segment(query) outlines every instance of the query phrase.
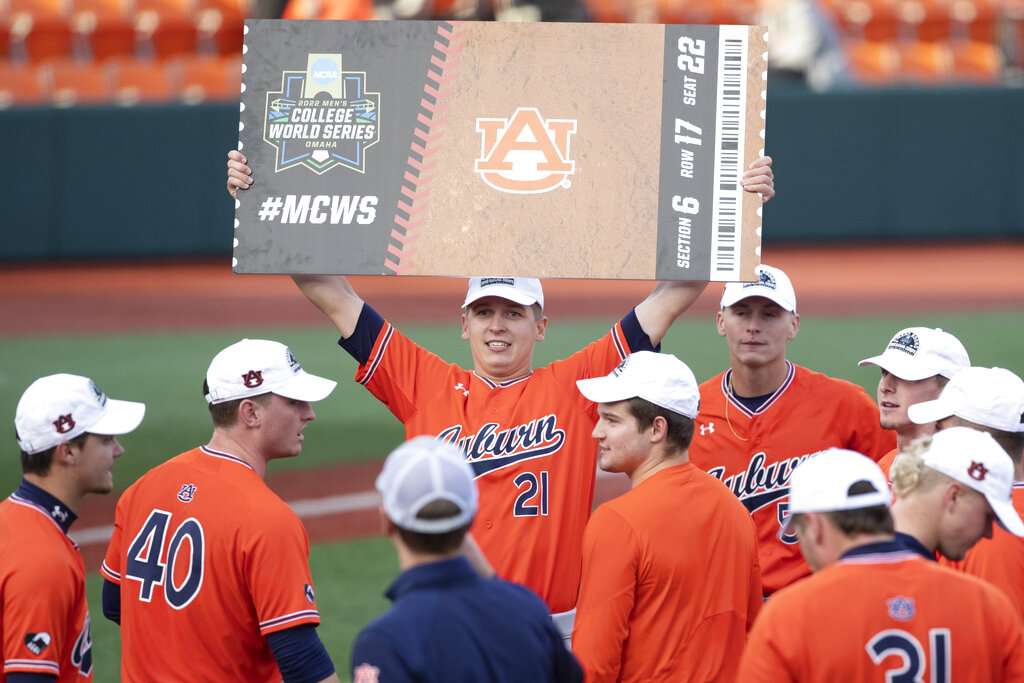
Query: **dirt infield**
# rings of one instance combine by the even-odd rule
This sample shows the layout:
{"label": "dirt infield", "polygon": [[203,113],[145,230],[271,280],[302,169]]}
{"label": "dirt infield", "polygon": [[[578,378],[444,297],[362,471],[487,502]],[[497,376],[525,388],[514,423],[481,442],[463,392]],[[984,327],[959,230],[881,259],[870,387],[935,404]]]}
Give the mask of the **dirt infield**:
{"label": "dirt infield", "polygon": [[[89,264],[39,264],[0,267],[0,338],[61,334],[214,329],[251,324],[254,316],[274,326],[327,325],[320,313],[299,294],[287,276],[233,275],[225,262],[179,263]],[[783,268],[795,283],[801,312],[828,315],[940,311],[950,313],[1011,308],[1024,310],[1024,242],[998,244],[890,245],[766,250],[764,261]],[[268,484],[299,512],[314,542],[379,534],[379,524],[372,484],[382,463],[369,463],[268,475]],[[464,280],[444,278],[351,278],[356,290],[388,319],[399,323],[455,320],[464,290]],[[650,282],[546,280],[547,313],[556,318],[601,316],[611,319],[642,299],[651,288]],[[74,530],[90,570],[97,570],[112,527],[114,497],[89,497]],[[623,476],[599,477],[595,500],[602,501],[626,489]],[[708,314],[717,309],[721,286],[713,284],[694,306],[693,314]]]}
{"label": "dirt infield", "polygon": [[[326,321],[298,292],[287,276],[232,275],[227,263],[205,261],[184,263],[19,265],[0,267],[0,337],[117,331],[206,329],[251,324],[254,314],[273,325],[323,325]],[[968,311],[1024,306],[1024,242],[996,244],[850,246],[827,248],[766,248],[764,261],[782,268],[790,275],[799,294],[800,311],[826,315],[843,315],[874,312]],[[356,277],[351,279],[358,292],[387,318],[400,323],[453,320],[465,288],[462,278]],[[552,317],[616,316],[650,291],[650,282],[615,281],[546,280],[547,311]],[[695,305],[694,313],[714,311],[721,286],[713,284]]]}

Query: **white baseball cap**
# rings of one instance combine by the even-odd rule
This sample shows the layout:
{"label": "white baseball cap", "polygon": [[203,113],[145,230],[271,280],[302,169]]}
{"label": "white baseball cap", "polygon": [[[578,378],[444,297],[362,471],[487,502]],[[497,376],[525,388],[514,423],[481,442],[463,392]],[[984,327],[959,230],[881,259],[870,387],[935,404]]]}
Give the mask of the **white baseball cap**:
{"label": "white baseball cap", "polygon": [[[384,510],[390,520],[397,526],[410,531],[431,534],[442,534],[470,524],[477,510],[478,496],[474,473],[463,452],[453,445],[428,436],[418,436],[396,448],[387,458],[382,471],[376,480],[376,489],[381,494]],[[421,519],[416,516],[428,504],[440,500],[445,500],[455,504],[459,511],[458,515],[437,519]]]}
{"label": "white baseball cap", "polygon": [[1024,381],[1011,371],[1001,368],[970,367],[956,374],[943,389],[938,398],[908,407],[908,416],[913,423],[927,424],[953,415],[982,426],[1008,432],[1024,432]]}
{"label": "white baseball cap", "polygon": [[1017,536],[1024,536],[1024,524],[1012,504],[1014,466],[1010,457],[989,433],[966,427],[954,427],[936,432],[927,451],[922,454],[922,460],[927,466],[952,478],[984,495],[1002,526]]}
{"label": "white baseball cap", "polygon": [[87,377],[62,373],[47,376],[36,380],[25,390],[16,408],[15,427],[20,448],[29,455],[42,452],[85,433],[108,435],[119,435],[133,431],[142,421],[145,411],[144,403],[110,399]]}
{"label": "white baseball cap", "polygon": [[[889,485],[883,472],[874,461],[858,452],[845,449],[831,448],[814,455],[797,466],[793,471],[789,484],[789,514],[849,510],[892,504],[892,496]],[[853,485],[862,481],[867,482],[872,490],[855,494],[850,492]],[[793,533],[791,516],[780,531],[780,536]]]}
{"label": "white baseball cap", "polygon": [[636,397],[644,399],[661,407],[692,419],[696,417],[699,409],[700,397],[697,382],[689,367],[673,355],[647,351],[641,351],[629,355],[607,376],[580,380],[576,382],[581,393],[588,399],[597,403],[608,403],[621,401]]}
{"label": "white baseball cap", "polygon": [[967,351],[956,337],[938,328],[912,327],[901,330],[894,335],[882,354],[860,361],[859,366],[874,364],[901,379],[909,381],[915,381],[938,375],[951,378],[961,370],[971,366]]}
{"label": "white baseball cap", "polygon": [[479,299],[488,296],[495,296],[509,300],[524,306],[530,306],[537,302],[543,309],[544,303],[543,291],[540,281],[535,278],[511,277],[473,277],[469,279],[467,295],[463,307],[467,306]]}
{"label": "white baseball cap", "polygon": [[796,313],[796,300],[795,291],[789,277],[780,269],[762,264],[755,269],[759,279],[754,282],[731,282],[725,285],[720,305],[723,309],[747,298],[754,297],[764,297],[774,302],[787,311]]}
{"label": "white baseball cap", "polygon": [[336,386],[336,382],[305,372],[288,347],[278,342],[263,340],[244,339],[220,351],[210,364],[206,377],[208,392],[205,396],[210,405],[270,393],[274,393],[289,399],[312,402],[326,398]]}

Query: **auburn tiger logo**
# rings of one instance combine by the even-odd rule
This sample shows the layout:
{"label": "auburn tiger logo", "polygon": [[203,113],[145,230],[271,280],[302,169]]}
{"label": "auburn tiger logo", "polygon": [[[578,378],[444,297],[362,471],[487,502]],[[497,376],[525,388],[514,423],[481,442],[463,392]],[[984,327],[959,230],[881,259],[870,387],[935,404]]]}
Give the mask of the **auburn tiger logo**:
{"label": "auburn tiger logo", "polygon": [[255,388],[261,386],[263,382],[262,373],[261,371],[251,370],[242,375],[244,385],[248,388]]}
{"label": "auburn tiger logo", "polygon": [[570,136],[576,132],[577,122],[571,119],[543,119],[536,108],[519,107],[510,119],[494,118],[477,118],[477,131],[482,134],[482,147],[481,158],[476,160],[474,169],[488,185],[501,192],[514,193],[543,193],[561,186],[568,187],[568,176],[575,171],[575,162],[569,158]]}
{"label": "auburn tiger logo", "polygon": [[53,421],[56,431],[61,434],[66,434],[75,428],[76,424],[75,420],[72,418],[72,414],[60,415],[57,420]]}
{"label": "auburn tiger logo", "polygon": [[968,469],[968,475],[972,478],[978,481],[983,481],[988,473],[988,469],[982,463],[973,461],[971,465]]}

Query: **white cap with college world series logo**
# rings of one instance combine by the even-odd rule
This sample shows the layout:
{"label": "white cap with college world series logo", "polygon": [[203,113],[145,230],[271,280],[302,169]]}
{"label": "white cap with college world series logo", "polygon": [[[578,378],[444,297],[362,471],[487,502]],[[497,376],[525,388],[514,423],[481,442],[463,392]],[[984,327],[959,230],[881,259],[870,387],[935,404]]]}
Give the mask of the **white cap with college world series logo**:
{"label": "white cap with college world series logo", "polygon": [[700,396],[696,379],[688,366],[673,355],[641,350],[628,356],[607,376],[580,380],[576,382],[581,393],[588,399],[597,403],[612,403],[636,397],[692,419],[696,417],[699,409]]}
{"label": "white cap with college world series logo", "polygon": [[[376,481],[376,489],[381,494],[384,510],[390,520],[397,526],[410,531],[431,534],[442,534],[470,524],[477,510],[478,496],[474,473],[463,452],[453,445],[427,436],[418,436],[396,448],[387,458],[382,471]],[[457,514],[447,517],[426,519],[418,516],[427,504],[440,500],[452,502],[458,510]]]}
{"label": "white cap with college world series logo", "polygon": [[220,351],[210,364],[206,378],[208,392],[205,397],[211,405],[273,392],[288,399],[313,402],[326,398],[336,386],[336,382],[305,372],[288,347],[278,342],[263,340],[244,339]]}
{"label": "white cap with college world series logo", "polygon": [[530,306],[537,302],[543,309],[544,303],[543,291],[540,281],[535,278],[509,277],[473,277],[469,279],[467,295],[463,307],[467,306],[479,299],[488,296],[494,296],[506,299],[524,306]]}
{"label": "white cap with college world series logo", "polygon": [[972,367],[961,371],[945,386],[937,399],[916,404],[908,407],[908,416],[914,423],[925,424],[937,421],[954,415],[975,424],[1008,432],[1024,432],[1024,381],[1011,371],[1001,368]]}
{"label": "white cap with college world series logo", "polygon": [[47,376],[36,380],[24,392],[16,408],[15,425],[19,445],[24,452],[33,454],[45,451],[82,434],[119,435],[133,431],[141,422],[145,413],[145,404],[137,402],[110,399],[87,377],[61,373]]}
{"label": "white cap with college world series logo", "polygon": [[927,451],[921,455],[925,465],[952,478],[984,495],[1002,526],[1017,536],[1024,536],[1024,524],[1014,507],[1012,501],[1014,466],[1010,457],[989,433],[966,427],[954,427],[936,432]]}
{"label": "white cap with college world series logo", "polygon": [[[860,453],[848,449],[830,448],[805,460],[794,469],[789,484],[789,514],[849,510],[890,504],[892,500],[890,488],[883,472],[874,461]],[[791,516],[780,531],[780,536],[794,533]],[[865,491],[852,493],[853,486],[860,482],[866,482]]]}
{"label": "white cap with college world series logo", "polygon": [[967,351],[956,337],[938,328],[912,327],[897,332],[892,338],[882,354],[860,361],[859,366],[874,364],[903,380],[915,381],[938,375],[950,378],[971,365]]}
{"label": "white cap with college world series logo", "polygon": [[731,282],[725,285],[720,305],[724,309],[744,299],[752,297],[764,297],[776,303],[785,310],[796,313],[796,298],[793,286],[788,276],[780,269],[761,264],[755,269],[759,279],[754,282]]}

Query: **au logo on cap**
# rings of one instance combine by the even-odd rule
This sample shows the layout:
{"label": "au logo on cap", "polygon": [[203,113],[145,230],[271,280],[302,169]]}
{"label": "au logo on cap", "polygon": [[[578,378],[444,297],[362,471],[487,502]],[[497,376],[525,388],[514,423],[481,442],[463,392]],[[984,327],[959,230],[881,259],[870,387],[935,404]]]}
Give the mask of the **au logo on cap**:
{"label": "au logo on cap", "polygon": [[52,423],[58,433],[65,434],[75,429],[76,423],[71,414],[70,414],[60,416]]}
{"label": "au logo on cap", "polygon": [[988,469],[982,463],[973,461],[971,465],[968,469],[968,475],[973,479],[977,481],[983,481],[988,473]]}
{"label": "au logo on cap", "polygon": [[263,384],[262,371],[251,370],[241,376],[244,384],[247,388],[255,388],[260,386]]}

